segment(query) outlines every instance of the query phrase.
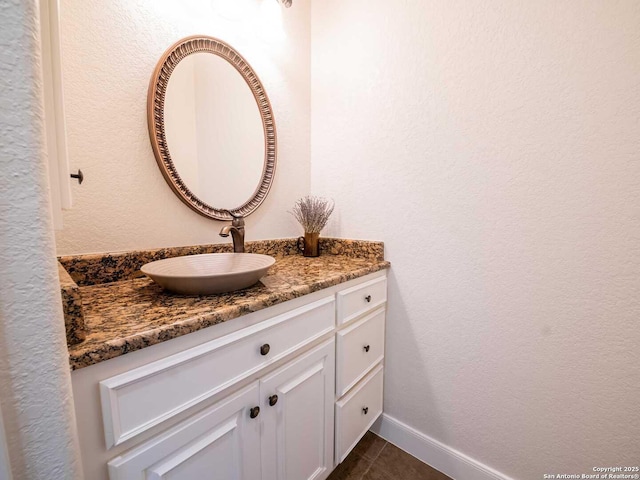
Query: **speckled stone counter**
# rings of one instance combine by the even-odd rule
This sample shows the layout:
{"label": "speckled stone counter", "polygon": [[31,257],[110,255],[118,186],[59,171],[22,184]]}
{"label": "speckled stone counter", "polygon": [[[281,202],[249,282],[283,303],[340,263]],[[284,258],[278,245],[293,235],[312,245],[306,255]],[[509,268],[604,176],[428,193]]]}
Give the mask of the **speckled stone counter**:
{"label": "speckled stone counter", "polygon": [[387,268],[390,264],[383,259],[383,243],[335,239],[322,239],[321,247],[323,254],[316,258],[306,258],[298,254],[295,239],[247,242],[247,252],[270,254],[276,258],[276,263],[259,283],[250,288],[225,294],[202,296],[184,296],[166,292],[151,280],[140,276],[139,267],[150,261],[167,257],[216,251],[229,251],[227,245],[213,245],[112,254],[63,257],[59,259],[74,282],[81,298],[85,339],[79,343],[69,344],[70,364],[72,369],[78,369],[168,340],[356,278]]}
{"label": "speckled stone counter", "polygon": [[72,279],[63,266],[59,262],[58,267],[58,272],[60,284],[67,341],[69,345],[77,344],[85,339],[86,333],[82,303],[79,287]]}

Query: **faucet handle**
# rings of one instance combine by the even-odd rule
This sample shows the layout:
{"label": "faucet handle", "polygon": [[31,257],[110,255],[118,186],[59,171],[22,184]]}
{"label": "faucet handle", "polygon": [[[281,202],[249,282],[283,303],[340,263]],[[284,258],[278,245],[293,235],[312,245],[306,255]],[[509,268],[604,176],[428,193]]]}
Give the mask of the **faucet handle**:
{"label": "faucet handle", "polygon": [[220,210],[222,211],[229,214],[232,218],[232,225],[237,227],[241,227],[244,226],[244,219],[242,215],[235,214],[232,211],[225,209]]}

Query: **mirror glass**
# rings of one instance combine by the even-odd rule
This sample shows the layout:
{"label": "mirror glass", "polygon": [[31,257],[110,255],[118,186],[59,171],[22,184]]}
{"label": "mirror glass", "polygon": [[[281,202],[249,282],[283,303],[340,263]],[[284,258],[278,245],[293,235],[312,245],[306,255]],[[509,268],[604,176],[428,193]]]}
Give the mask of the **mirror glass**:
{"label": "mirror glass", "polygon": [[183,38],[167,49],[158,62],[151,78],[147,99],[147,115],[150,139],[155,158],[162,174],[170,187],[182,202],[201,215],[218,220],[229,220],[234,216],[248,216],[260,206],[270,191],[275,175],[277,155],[277,137],[274,117],[268,96],[256,73],[244,58],[228,44],[213,37],[198,35]]}
{"label": "mirror glass", "polygon": [[184,184],[199,200],[217,209],[236,209],[252,198],[261,183],[265,161],[265,137],[261,114],[255,97],[247,82],[231,63],[219,56],[206,51],[191,53],[180,60],[168,80],[164,102],[164,127],[167,147],[177,173]]}

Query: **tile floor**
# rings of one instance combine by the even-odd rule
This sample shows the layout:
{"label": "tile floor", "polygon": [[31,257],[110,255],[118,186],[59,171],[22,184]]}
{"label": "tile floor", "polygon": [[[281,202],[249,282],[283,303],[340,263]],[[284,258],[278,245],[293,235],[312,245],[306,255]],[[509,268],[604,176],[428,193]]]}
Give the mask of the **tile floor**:
{"label": "tile floor", "polygon": [[363,438],[344,461],[340,464],[327,480],[452,480],[451,478],[434,469],[379,437],[368,431]]}

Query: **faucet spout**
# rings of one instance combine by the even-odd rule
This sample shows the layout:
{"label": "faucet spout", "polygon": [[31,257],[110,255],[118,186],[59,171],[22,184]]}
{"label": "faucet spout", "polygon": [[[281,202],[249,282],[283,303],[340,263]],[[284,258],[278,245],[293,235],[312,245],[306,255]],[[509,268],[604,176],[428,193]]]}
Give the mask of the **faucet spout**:
{"label": "faucet spout", "polygon": [[233,218],[232,225],[225,225],[221,230],[219,234],[222,237],[228,237],[231,233],[233,244],[233,248],[235,253],[242,253],[245,251],[244,247],[245,225],[243,217],[235,215],[229,211],[227,211]]}

